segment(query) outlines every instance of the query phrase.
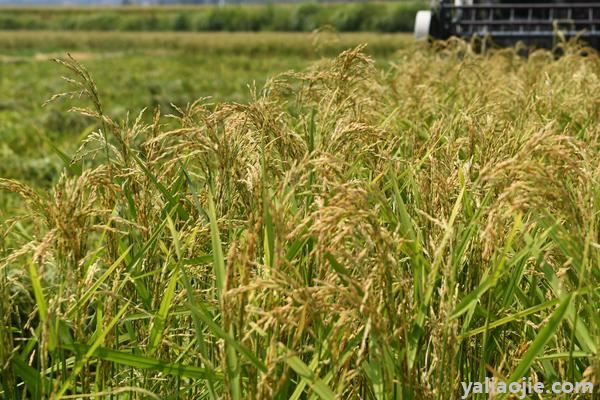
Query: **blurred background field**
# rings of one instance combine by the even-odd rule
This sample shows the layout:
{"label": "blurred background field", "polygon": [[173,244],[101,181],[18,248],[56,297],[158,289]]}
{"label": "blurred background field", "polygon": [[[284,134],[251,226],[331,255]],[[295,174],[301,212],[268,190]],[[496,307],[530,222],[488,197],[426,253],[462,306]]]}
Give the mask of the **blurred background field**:
{"label": "blurred background field", "polygon": [[286,31],[309,32],[325,25],[330,25],[339,31],[370,31],[387,32],[410,31],[417,11],[425,6],[425,1],[397,1],[385,2],[336,3],[332,4],[322,3],[243,5],[229,5],[222,7],[207,6],[129,7],[114,8],[110,7],[26,8],[4,7],[0,15],[0,29],[49,30],[159,31]]}
{"label": "blurred background field", "polygon": [[136,113],[145,108],[160,107],[164,113],[173,112],[172,104],[182,107],[200,97],[210,97],[215,101],[247,101],[251,84],[262,86],[268,77],[290,70],[301,70],[316,60],[333,55],[363,43],[367,44],[366,52],[376,59],[380,65],[385,65],[397,50],[413,40],[409,34],[353,33],[338,33],[326,28],[312,33],[296,32],[128,32],[0,31],[0,176],[23,180],[46,188],[55,180],[62,165],[54,146],[67,153],[74,151],[80,141],[96,126],[84,117],[67,111],[68,104],[52,104],[42,108],[44,101],[65,88],[61,67],[52,60],[70,53],[88,67],[97,82],[108,112],[117,118],[125,117],[127,112]]}

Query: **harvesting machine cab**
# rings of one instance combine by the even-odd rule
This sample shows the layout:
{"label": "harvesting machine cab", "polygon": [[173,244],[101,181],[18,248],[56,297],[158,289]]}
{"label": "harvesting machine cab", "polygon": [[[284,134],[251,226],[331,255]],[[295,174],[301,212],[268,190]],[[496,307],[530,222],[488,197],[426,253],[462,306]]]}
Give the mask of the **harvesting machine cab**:
{"label": "harvesting machine cab", "polygon": [[539,47],[552,47],[559,32],[566,38],[578,36],[596,49],[600,49],[600,1],[579,0],[575,1],[542,1],[530,0],[522,2],[497,0],[440,0],[432,2],[431,10],[417,12],[415,24],[415,36],[419,39],[429,38],[436,39],[447,39],[453,36],[468,39],[472,37],[489,38],[498,45],[509,46],[521,41],[528,45]]}

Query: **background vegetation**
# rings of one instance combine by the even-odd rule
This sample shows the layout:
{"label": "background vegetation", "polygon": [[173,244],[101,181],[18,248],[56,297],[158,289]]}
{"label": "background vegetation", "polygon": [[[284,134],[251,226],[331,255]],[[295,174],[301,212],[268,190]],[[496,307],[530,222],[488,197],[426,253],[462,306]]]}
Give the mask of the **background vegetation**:
{"label": "background vegetation", "polygon": [[[73,32],[66,31],[0,31],[0,398],[5,399],[328,399],[458,399],[463,393],[459,382],[485,379],[590,382],[600,385],[600,232],[600,55],[575,43],[563,44],[563,57],[540,50],[523,59],[514,48],[477,54],[458,40],[428,46],[412,42],[407,34],[335,33],[323,28],[314,33]],[[131,9],[136,18],[146,11]]]}
{"label": "background vegetation", "polygon": [[213,6],[177,7],[75,8],[2,8],[0,15],[0,29],[9,30],[76,30],[99,31],[285,31],[308,32],[325,25],[330,25],[339,31],[412,32],[416,12],[426,6],[422,1],[406,2],[372,2],[325,4],[314,3],[269,5],[253,5],[217,7]]}

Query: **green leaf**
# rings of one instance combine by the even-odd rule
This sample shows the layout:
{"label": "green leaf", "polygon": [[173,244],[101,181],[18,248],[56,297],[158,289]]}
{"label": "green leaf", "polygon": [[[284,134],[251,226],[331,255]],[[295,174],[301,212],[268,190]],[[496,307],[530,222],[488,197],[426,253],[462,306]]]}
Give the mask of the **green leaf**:
{"label": "green leaf", "polygon": [[546,325],[541,329],[518,365],[509,378],[510,383],[521,379],[534,362],[547,343],[553,336],[563,320],[564,317],[573,297],[572,293],[565,296],[564,297]]}
{"label": "green leaf", "polygon": [[581,351],[575,351],[573,352],[565,352],[550,354],[545,355],[536,357],[536,360],[542,361],[543,360],[554,360],[574,358],[587,358],[591,359],[595,356],[594,354]]}
{"label": "green leaf", "polygon": [[173,243],[175,247],[175,248],[176,255],[179,262],[182,258],[182,248],[181,243],[179,239],[179,234],[175,227],[174,223],[172,219],[168,214],[166,217],[167,222],[167,226],[168,226],[172,236]]}
{"label": "green leaf", "polygon": [[40,279],[35,265],[32,260],[29,260],[29,273],[32,286],[40,320],[43,324],[47,323],[47,314],[48,316],[47,308],[47,304],[43,292],[41,285]]}
{"label": "green leaf", "polygon": [[482,295],[494,285],[493,277],[489,277],[484,278],[477,288],[464,297],[454,309],[449,316],[449,321],[457,318],[476,304],[476,303]]}
{"label": "green leaf", "polygon": [[[307,379],[306,381],[301,379],[298,383],[294,391],[288,400],[299,400],[301,397],[308,383]],[[317,368],[319,359],[319,353],[315,353],[308,367],[311,371]]]}
{"label": "green leaf", "polygon": [[205,255],[192,258],[186,259],[183,260],[183,265],[201,265],[213,262],[213,255],[211,254],[207,254],[209,255]]}
{"label": "green leaf", "polygon": [[172,274],[167,287],[163,295],[159,309],[154,318],[150,332],[150,335],[148,347],[148,351],[150,354],[154,354],[158,347],[162,339],[166,322],[171,304],[174,297],[179,275],[178,270],[174,270]]}
{"label": "green leaf", "polygon": [[[182,219],[187,220],[189,216],[185,209],[179,206],[179,195],[173,195],[158,179],[146,166],[142,160],[138,156],[131,152],[131,155],[138,165],[142,170],[147,177],[152,181],[157,188],[165,197],[168,201],[170,207],[176,209],[178,213]],[[183,182],[183,178],[180,182],[175,182],[180,184]],[[177,189],[173,191],[177,194]]]}
{"label": "green leaf", "polygon": [[385,395],[384,388],[382,372],[380,369],[380,365],[376,362],[364,361],[362,367],[368,377],[374,392],[375,399],[385,399]]}
{"label": "green leaf", "polygon": [[67,316],[71,317],[76,310],[82,307],[82,305],[88,302],[89,300],[98,289],[112,274],[115,270],[123,261],[127,256],[134,245],[130,245],[119,257],[98,279],[81,297],[67,312]]}
{"label": "green leaf", "polygon": [[106,336],[111,332],[115,325],[119,322],[130,304],[126,303],[119,311],[111,321],[105,328],[104,330],[93,336],[93,341],[82,358],[78,360],[78,362],[71,372],[69,376],[58,391],[57,397],[61,398],[67,390],[69,390],[76,380],[78,375],[95,351],[103,342]]}
{"label": "green leaf", "polygon": [[304,381],[308,384],[321,399],[326,400],[335,400],[335,394],[329,386],[315,376],[314,372],[298,357],[293,355],[285,357],[285,361],[300,377]]}
{"label": "green leaf", "polygon": [[84,170],[80,164],[76,164],[72,162],[72,158],[59,149],[51,140],[46,140],[46,142],[49,146],[58,156],[63,162],[66,168],[71,174],[75,176],[80,176]]}
{"label": "green leaf", "polygon": [[44,387],[51,388],[52,386],[52,380],[46,378],[42,378],[38,370],[35,369],[30,366],[18,356],[11,357],[11,365],[15,375],[23,379],[31,395],[30,399],[41,399],[43,391],[42,384],[43,382]]}
{"label": "green leaf", "polygon": [[221,299],[225,286],[226,273],[225,270],[225,263],[217,220],[216,211],[212,191],[209,191],[208,201],[209,205],[209,209],[208,214],[209,214],[211,237],[213,260],[213,267],[216,281],[216,285],[219,299]]}
{"label": "green leaf", "polygon": [[557,305],[561,301],[558,299],[554,299],[538,305],[529,308],[525,310],[515,313],[506,317],[490,322],[486,325],[469,331],[459,336],[461,340],[462,339],[473,336],[483,333],[487,330],[495,328],[511,322],[513,322],[530,315],[541,311]]}
{"label": "green leaf", "polygon": [[[185,365],[168,363],[161,360],[142,356],[123,351],[114,350],[101,347],[96,347],[91,354],[93,357],[108,361],[117,364],[145,370],[149,370],[163,373],[167,375],[185,377],[196,379],[222,379],[222,375],[214,371],[198,367]],[[92,346],[83,344],[72,344],[62,346],[66,349],[80,353],[88,353]]]}
{"label": "green leaf", "polygon": [[267,371],[267,367],[255,356],[253,352],[248,349],[240,343],[232,336],[226,332],[218,325],[214,322],[209,313],[201,303],[197,303],[188,305],[193,315],[197,317],[217,336],[224,340],[228,344],[234,347],[237,351],[243,355],[259,370],[265,374]]}
{"label": "green leaf", "polygon": [[326,253],[325,257],[336,272],[342,281],[347,284],[351,284],[362,297],[364,294],[363,288],[362,288],[352,279],[350,279],[350,273],[346,270],[344,266],[339,263],[330,253]]}
{"label": "green leaf", "polygon": [[492,270],[491,274],[482,280],[482,281],[476,289],[463,298],[450,314],[449,319],[450,320],[456,319],[465,312],[475,306],[483,294],[487,292],[490,288],[494,287],[506,269],[506,260],[514,239],[517,233],[521,228],[522,224],[520,215],[515,217],[515,221],[506,241],[502,254]]}

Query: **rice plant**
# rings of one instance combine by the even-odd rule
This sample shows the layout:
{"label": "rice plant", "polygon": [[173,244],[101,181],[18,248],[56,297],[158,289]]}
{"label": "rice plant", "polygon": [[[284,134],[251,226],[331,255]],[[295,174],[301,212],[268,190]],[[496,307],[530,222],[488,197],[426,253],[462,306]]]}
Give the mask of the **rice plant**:
{"label": "rice plant", "polygon": [[85,139],[74,154],[60,154],[66,164],[60,178],[50,191],[42,192],[17,181],[0,178],[0,190],[20,197],[23,211],[3,217],[0,247],[0,331],[1,393],[3,398],[223,399],[460,399],[462,381],[484,381],[487,376],[510,382],[526,377],[542,382],[562,380],[598,382],[600,363],[600,253],[599,238],[600,184],[600,59],[597,53],[576,43],[563,44],[563,56],[557,59],[548,51],[537,51],[523,59],[514,48],[475,54],[466,42],[452,41],[429,48],[412,46],[399,52],[389,68],[379,69],[360,46],[301,71],[274,76],[263,88],[251,87],[248,103],[216,103],[203,98],[167,116],[158,108],[116,121],[104,112],[101,92],[84,66],[71,57],[58,61],[66,68],[69,91],[52,98],[77,97],[82,105],[72,110],[96,121],[98,128]]}

